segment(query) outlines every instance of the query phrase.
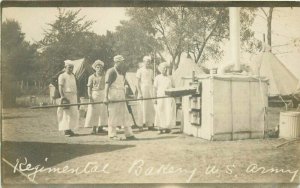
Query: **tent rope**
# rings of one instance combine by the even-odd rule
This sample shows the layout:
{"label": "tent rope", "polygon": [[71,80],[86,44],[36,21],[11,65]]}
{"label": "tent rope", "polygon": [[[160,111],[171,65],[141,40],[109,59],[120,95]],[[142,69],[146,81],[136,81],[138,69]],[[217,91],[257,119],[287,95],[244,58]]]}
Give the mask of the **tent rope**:
{"label": "tent rope", "polygon": [[285,102],[281,95],[279,95],[279,97],[285,105],[286,112],[288,109],[288,103]]}

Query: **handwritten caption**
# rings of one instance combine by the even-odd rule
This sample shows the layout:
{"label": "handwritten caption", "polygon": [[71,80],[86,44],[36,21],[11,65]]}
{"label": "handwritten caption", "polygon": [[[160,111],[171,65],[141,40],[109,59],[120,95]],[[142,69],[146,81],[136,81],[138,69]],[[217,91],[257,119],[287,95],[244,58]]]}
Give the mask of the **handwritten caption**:
{"label": "handwritten caption", "polygon": [[[245,167],[239,167],[235,164],[225,165],[223,167],[219,167],[216,165],[207,165],[203,171],[203,167],[201,171],[196,168],[187,168],[179,167],[176,165],[172,165],[171,163],[152,166],[148,164],[142,159],[137,159],[139,160],[135,160],[130,164],[126,173],[137,177],[144,176],[164,176],[173,175],[182,176],[188,184],[192,181],[196,174],[202,173],[202,175],[219,177],[224,174],[238,178],[242,174],[251,175],[276,174],[289,176],[290,182],[294,182],[295,178],[299,175],[299,169],[293,169],[295,170],[273,167],[269,168],[261,166],[255,163],[252,163]],[[78,167],[71,167],[70,165],[66,165],[62,167],[46,167],[40,164],[36,165],[31,164],[25,156],[23,159],[16,159],[16,163],[13,170],[14,173],[20,172],[27,175],[29,180],[34,181],[38,173],[43,173],[72,174],[76,175],[87,174],[110,174],[112,169],[110,169],[110,163],[101,164],[98,162],[87,162],[84,166]],[[46,164],[49,158],[45,158],[45,162]]]}

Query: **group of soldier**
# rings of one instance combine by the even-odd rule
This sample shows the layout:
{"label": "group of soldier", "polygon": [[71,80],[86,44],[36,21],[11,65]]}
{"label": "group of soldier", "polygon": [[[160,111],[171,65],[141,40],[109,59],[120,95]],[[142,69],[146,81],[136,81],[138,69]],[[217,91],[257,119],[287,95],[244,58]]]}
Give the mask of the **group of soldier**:
{"label": "group of soldier", "polygon": [[[134,135],[132,129],[133,122],[129,113],[128,104],[126,101],[126,87],[129,86],[125,76],[127,68],[123,55],[116,55],[114,58],[114,66],[106,71],[104,71],[104,62],[100,60],[96,60],[92,66],[96,73],[89,76],[87,87],[89,102],[93,103],[102,101],[104,103],[90,104],[88,107],[84,127],[92,127],[92,134],[96,134],[103,131],[103,127],[108,126],[108,137],[112,140],[122,140],[117,135],[118,126],[124,128],[125,140],[134,140],[138,139]],[[146,126],[148,130],[156,130],[158,127],[159,134],[170,133],[176,122],[176,105],[174,98],[160,98],[166,95],[164,91],[174,86],[171,78],[168,74],[169,65],[165,62],[159,64],[158,69],[160,74],[154,77],[150,56],[144,56],[142,65],[137,71],[136,75],[138,96],[139,101],[138,110],[141,114],[142,118],[142,126]],[[60,99],[61,102],[67,101],[69,103],[73,104],[77,103],[77,92],[76,79],[73,73],[73,64],[69,61],[65,61],[65,66],[64,73],[60,74],[58,78],[58,87],[61,98]],[[74,130],[79,126],[79,112],[77,106],[71,106],[68,108],[62,107],[58,107],[57,114],[58,118],[59,130],[64,132],[65,136],[75,136]],[[117,100],[125,102],[112,102]],[[156,98],[152,100],[148,100],[148,98]]]}

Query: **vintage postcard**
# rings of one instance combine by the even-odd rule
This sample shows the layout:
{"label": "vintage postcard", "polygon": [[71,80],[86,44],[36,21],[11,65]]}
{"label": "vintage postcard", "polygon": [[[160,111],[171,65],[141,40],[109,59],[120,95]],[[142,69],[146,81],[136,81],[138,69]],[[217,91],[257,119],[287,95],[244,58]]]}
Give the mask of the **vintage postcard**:
{"label": "vintage postcard", "polygon": [[3,187],[85,187],[92,186],[111,187],[284,187],[299,187],[300,183],[300,102],[300,4],[296,2],[243,2],[153,1],[4,1],[1,5],[1,146],[1,182]]}

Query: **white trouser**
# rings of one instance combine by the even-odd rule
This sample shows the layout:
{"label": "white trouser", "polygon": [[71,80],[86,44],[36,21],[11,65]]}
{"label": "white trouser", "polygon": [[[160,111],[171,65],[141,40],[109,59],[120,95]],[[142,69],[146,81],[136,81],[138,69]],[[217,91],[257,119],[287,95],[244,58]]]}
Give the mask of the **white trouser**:
{"label": "white trouser", "polygon": [[[153,126],[155,115],[154,103],[153,100],[142,100],[144,101],[140,101],[140,107],[142,114],[142,123],[146,125],[147,126]],[[148,85],[142,84],[141,87],[142,94],[143,98],[151,98],[154,96],[153,93],[153,87],[152,85]]]}
{"label": "white trouser", "polygon": [[[63,109],[65,108],[59,107],[57,110],[57,114],[59,130],[60,131],[79,128],[78,127],[79,123],[79,115],[78,106],[71,106],[67,109]],[[69,100],[71,104],[77,103],[77,94],[75,93],[65,93],[65,97]]]}
{"label": "white trouser", "polygon": [[[107,110],[106,105],[102,104],[94,104],[92,105],[88,105],[87,113],[84,127],[100,126],[107,125]],[[104,90],[101,90],[97,91],[92,91],[92,98],[94,102],[98,102],[103,101],[104,95]]]}
{"label": "white trouser", "polygon": [[[109,137],[113,137],[117,135],[116,127],[119,126],[123,126],[124,128],[124,132],[126,137],[132,136],[133,135],[131,127],[132,123],[132,121],[125,102],[121,102],[119,103],[109,103],[108,106],[108,135]],[[109,91],[109,100],[123,100],[125,99],[125,95],[124,90],[111,88]]]}

